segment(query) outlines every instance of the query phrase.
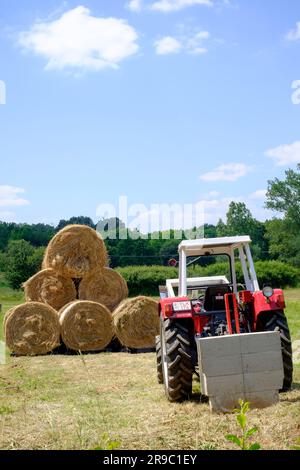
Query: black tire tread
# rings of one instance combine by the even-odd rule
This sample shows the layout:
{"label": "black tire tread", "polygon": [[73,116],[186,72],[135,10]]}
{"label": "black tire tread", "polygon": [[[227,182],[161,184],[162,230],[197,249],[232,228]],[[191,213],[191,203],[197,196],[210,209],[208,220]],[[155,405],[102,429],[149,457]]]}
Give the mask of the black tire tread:
{"label": "black tire tread", "polygon": [[173,321],[168,319],[164,321],[162,326],[165,331],[166,348],[167,354],[168,382],[165,386],[167,396],[169,400],[173,402],[182,401],[188,398],[192,392],[192,381],[194,370],[192,360],[191,343],[189,335],[189,331],[187,327],[178,321]]}
{"label": "black tire tread", "polygon": [[259,327],[260,331],[272,331],[279,330],[281,337],[281,344],[283,361],[284,373],[284,377],[283,386],[280,392],[286,392],[290,390],[292,386],[293,380],[293,372],[292,349],[292,345],[290,333],[288,323],[285,315],[283,311],[277,311],[265,322],[259,322]]}

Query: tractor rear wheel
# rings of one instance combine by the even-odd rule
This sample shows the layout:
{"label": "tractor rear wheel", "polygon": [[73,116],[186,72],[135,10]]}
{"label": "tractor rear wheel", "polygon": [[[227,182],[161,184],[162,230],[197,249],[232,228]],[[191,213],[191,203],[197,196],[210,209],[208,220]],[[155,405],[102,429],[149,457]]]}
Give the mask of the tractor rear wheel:
{"label": "tractor rear wheel", "polygon": [[270,315],[270,313],[261,314],[258,320],[257,331],[279,331],[281,336],[281,345],[283,361],[284,373],[284,377],[283,386],[280,392],[286,392],[290,390],[292,386],[293,378],[292,344],[288,323],[284,311],[277,311]]}
{"label": "tractor rear wheel", "polygon": [[159,384],[163,384],[163,371],[162,358],[161,341],[160,336],[156,336],[156,352],[157,370],[157,376],[158,382]]}
{"label": "tractor rear wheel", "polygon": [[163,379],[166,395],[170,402],[175,402],[182,401],[190,396],[192,392],[192,381],[194,369],[192,360],[191,341],[187,324],[181,321],[164,320],[161,316],[161,339],[162,361]]}

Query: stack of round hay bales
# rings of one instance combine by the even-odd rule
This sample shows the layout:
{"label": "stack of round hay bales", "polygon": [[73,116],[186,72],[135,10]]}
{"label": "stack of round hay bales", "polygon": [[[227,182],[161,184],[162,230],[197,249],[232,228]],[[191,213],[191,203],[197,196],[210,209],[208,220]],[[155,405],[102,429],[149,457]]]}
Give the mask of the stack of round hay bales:
{"label": "stack of round hay bales", "polygon": [[7,345],[14,354],[21,355],[47,354],[60,345],[60,338],[68,349],[79,351],[101,351],[116,337],[122,344],[130,348],[147,348],[154,347],[155,339],[159,329],[157,302],[147,297],[124,300],[129,296],[126,282],[119,273],[107,267],[108,257],[104,242],[98,233],[92,228],[82,225],[69,225],[57,233],[50,242],[46,250],[41,271],[24,283],[24,287],[26,303],[7,312],[5,319],[5,333]]}
{"label": "stack of round hay bales", "polygon": [[[55,235],[47,247],[43,262],[42,270],[29,279],[24,285],[26,303],[8,311],[5,317],[5,336],[8,347],[15,355],[35,355],[48,353],[61,344],[61,338],[69,349],[85,351],[96,351],[104,349],[111,340],[113,336],[112,316],[110,311],[128,295],[126,282],[115,272],[107,269],[108,257],[104,242],[97,232],[89,227],[81,225],[69,225]],[[83,301],[79,300],[79,286],[84,280],[84,288]],[[104,284],[98,288],[93,280]],[[91,291],[91,298],[87,297]],[[109,275],[104,274],[108,271]]]}

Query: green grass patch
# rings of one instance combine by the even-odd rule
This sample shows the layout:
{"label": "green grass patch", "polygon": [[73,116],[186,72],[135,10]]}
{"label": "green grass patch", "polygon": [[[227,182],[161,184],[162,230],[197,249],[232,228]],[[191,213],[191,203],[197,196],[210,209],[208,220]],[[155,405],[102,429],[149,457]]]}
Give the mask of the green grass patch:
{"label": "green grass patch", "polygon": [[300,339],[300,288],[293,289],[289,289],[284,291],[287,306],[285,311],[288,321],[291,334],[293,341]]}
{"label": "green grass patch", "polygon": [[285,296],[287,301],[296,301],[300,302],[300,288],[298,287],[299,288],[285,289],[284,292]]}
{"label": "green grass patch", "polygon": [[19,299],[11,300],[3,300],[1,296],[1,289],[0,291],[0,303],[1,307],[0,318],[0,341],[3,340],[3,321],[5,313],[11,308],[15,307],[17,305],[21,304],[24,300],[23,294],[21,295]]}
{"label": "green grass patch", "polygon": [[0,415],[6,415],[14,413],[15,411],[12,407],[3,405],[1,406],[0,407]]}
{"label": "green grass patch", "polygon": [[24,294],[22,290],[14,290],[8,286],[8,284],[3,273],[0,271],[0,307],[1,305],[0,312],[0,340],[3,340],[3,330],[2,326],[3,322],[3,318],[6,312],[11,308],[17,305],[22,303],[24,300]]}

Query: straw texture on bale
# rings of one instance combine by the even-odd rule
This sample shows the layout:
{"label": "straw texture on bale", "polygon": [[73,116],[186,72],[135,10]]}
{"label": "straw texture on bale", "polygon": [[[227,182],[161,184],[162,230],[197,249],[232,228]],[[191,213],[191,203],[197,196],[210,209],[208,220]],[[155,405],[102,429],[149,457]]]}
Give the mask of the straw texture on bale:
{"label": "straw texture on bale", "polygon": [[4,331],[6,343],[9,349],[18,356],[27,355],[32,356],[46,354],[56,348],[60,343],[60,326],[57,312],[51,306],[37,302],[29,302],[13,308],[6,313],[4,321]]}
{"label": "straw texture on bale", "polygon": [[79,287],[79,299],[95,301],[104,305],[111,311],[112,311],[119,305],[121,301],[128,297],[128,288],[125,279],[117,272],[109,268],[103,268],[91,273],[82,280]]}
{"label": "straw texture on bale", "polygon": [[111,341],[113,337],[112,318],[110,311],[105,306],[95,302],[85,301],[75,301],[61,309],[59,313],[59,320],[61,327],[61,334],[63,342],[69,349],[79,351],[99,351],[104,349]]}
{"label": "straw texture on bale", "polygon": [[130,348],[151,348],[155,346],[155,336],[159,334],[158,302],[148,297],[141,296],[132,299],[124,300],[113,313],[113,319],[114,329],[117,336],[121,343]]}
{"label": "straw texture on bale", "polygon": [[57,233],[50,242],[46,250],[43,263],[43,268],[52,268],[70,278],[82,278],[93,270],[107,265],[107,253],[104,242],[98,233],[93,229],[87,226],[81,225],[69,225]]}
{"label": "straw texture on bale", "polygon": [[35,301],[44,303],[49,305],[56,310],[60,310],[65,305],[71,301],[75,300],[77,295],[75,286],[71,278],[66,277],[58,273],[52,269],[44,269],[32,277],[23,284],[25,294],[25,298],[27,302]]}

